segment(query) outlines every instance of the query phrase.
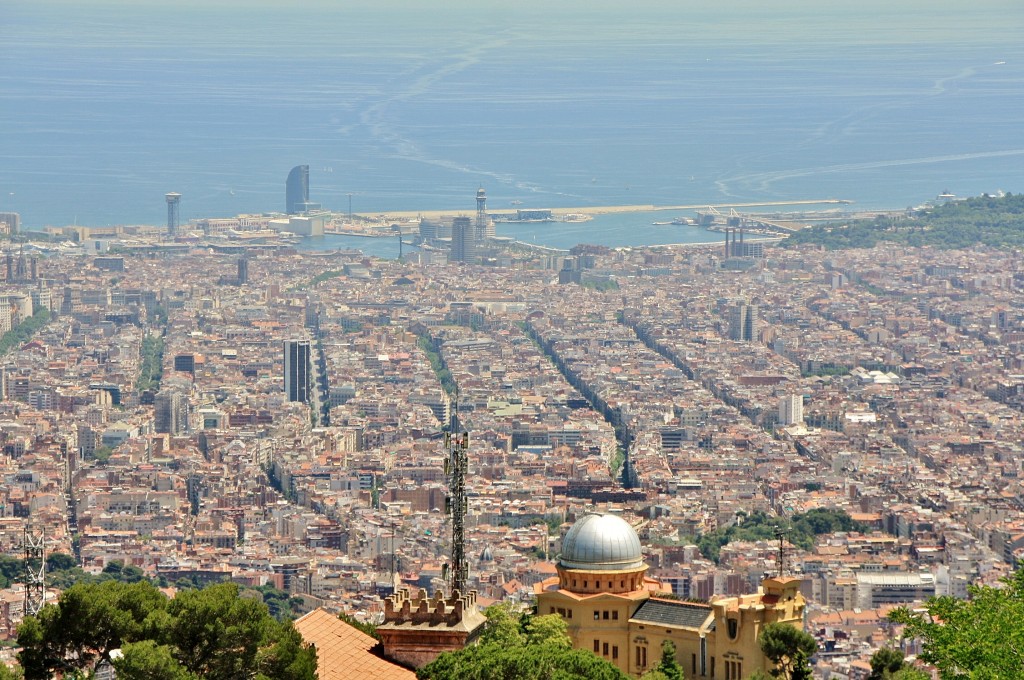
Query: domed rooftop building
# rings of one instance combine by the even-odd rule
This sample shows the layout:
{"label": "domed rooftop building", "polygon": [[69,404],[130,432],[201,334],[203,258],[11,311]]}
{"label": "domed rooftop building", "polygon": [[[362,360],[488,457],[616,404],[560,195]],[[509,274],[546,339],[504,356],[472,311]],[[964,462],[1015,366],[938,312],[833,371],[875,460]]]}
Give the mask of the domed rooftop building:
{"label": "domed rooftop building", "polygon": [[[621,594],[645,589],[644,573],[649,569],[644,562],[639,538],[635,530],[619,516],[608,514],[590,514],[582,517],[570,528],[562,542],[562,550],[556,565],[559,576],[559,587],[580,594],[612,593]],[[651,584],[661,587],[656,581]]]}
{"label": "domed rooftop building", "polygon": [[607,571],[630,570],[641,568],[643,564],[641,545],[637,534],[630,525],[618,516],[609,514],[603,515],[591,514],[585,516],[574,524],[565,536],[559,561],[563,568]]}
{"label": "domed rooftop building", "polygon": [[686,680],[713,678],[739,680],[758,670],[767,671],[772,667],[761,651],[756,639],[764,625],[778,620],[801,628],[805,603],[799,592],[800,579],[791,577],[766,578],[757,593],[732,597],[714,597],[705,604],[658,597],[658,593],[670,590],[658,581],[645,575],[648,569],[637,532],[621,516],[609,514],[590,514],[580,517],[566,533],[555,566],[558,575],[534,585],[538,614],[556,614],[565,619],[574,648],[592,651],[636,678],[660,662],[662,641],[671,640],[676,646],[676,659],[683,667]]}

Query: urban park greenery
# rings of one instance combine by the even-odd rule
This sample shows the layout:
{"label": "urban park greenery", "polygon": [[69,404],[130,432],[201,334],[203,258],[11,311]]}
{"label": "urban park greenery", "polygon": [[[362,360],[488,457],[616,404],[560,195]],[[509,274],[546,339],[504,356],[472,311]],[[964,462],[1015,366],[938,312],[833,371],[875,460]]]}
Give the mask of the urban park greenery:
{"label": "urban park greenery", "polygon": [[777,537],[777,532],[782,531],[787,541],[803,550],[812,550],[816,536],[837,531],[865,531],[866,527],[854,521],[845,511],[817,508],[788,517],[771,516],[761,511],[738,515],[736,523],[702,535],[696,539],[696,543],[704,556],[718,563],[721,548],[729,543],[737,541],[755,541],[772,540]]}
{"label": "urban park greenery", "polygon": [[11,330],[0,336],[0,355],[5,355],[14,348],[22,345],[29,341],[39,329],[43,327],[51,318],[51,312],[46,307],[37,307],[32,316],[25,319]]}

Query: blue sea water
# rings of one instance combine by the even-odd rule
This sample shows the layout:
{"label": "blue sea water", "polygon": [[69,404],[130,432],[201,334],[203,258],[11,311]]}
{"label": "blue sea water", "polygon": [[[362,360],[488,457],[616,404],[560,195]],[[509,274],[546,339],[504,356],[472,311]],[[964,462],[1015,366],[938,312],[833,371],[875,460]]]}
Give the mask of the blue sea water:
{"label": "blue sea water", "polygon": [[[5,0],[0,5],[0,211],[18,211],[27,226],[163,223],[166,191],[180,191],[182,218],[283,210],[285,175],[294,164],[310,165],[311,199],[336,210],[363,212],[445,209],[473,211],[476,188],[486,188],[490,208],[712,203],[844,198],[860,208],[896,208],[920,203],[947,189],[961,195],[1024,190],[1024,6],[1016,0],[953,2],[613,2],[516,3],[399,1],[282,3],[235,0],[204,2]],[[579,238],[622,246],[640,231],[619,220],[592,222]]]}
{"label": "blue sea water", "polygon": [[[496,227],[497,236],[532,244],[567,250],[580,243],[596,244],[612,247],[682,244],[724,243],[724,234],[696,226],[663,224],[674,217],[693,217],[695,212],[691,210],[671,211],[639,211],[634,211],[596,215],[592,220],[579,222],[535,222],[517,223],[497,222]],[[357,249],[368,255],[390,258],[399,257],[398,238],[381,237],[377,238],[329,234],[322,237],[306,237],[295,246],[300,250],[338,250]],[[409,245],[403,245],[403,253],[413,251]],[[836,207],[823,205],[817,208],[832,209]]]}

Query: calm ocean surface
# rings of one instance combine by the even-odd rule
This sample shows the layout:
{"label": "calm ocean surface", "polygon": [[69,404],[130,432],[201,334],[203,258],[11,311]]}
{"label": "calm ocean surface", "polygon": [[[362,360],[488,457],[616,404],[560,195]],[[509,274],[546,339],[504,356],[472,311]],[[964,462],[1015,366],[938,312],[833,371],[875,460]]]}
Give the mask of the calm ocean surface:
{"label": "calm ocean surface", "polygon": [[[0,211],[19,211],[26,226],[161,223],[165,220],[164,192],[180,191],[182,219],[284,209],[284,177],[294,164],[310,165],[312,199],[332,209],[369,212],[442,209],[473,211],[476,188],[486,188],[489,208],[711,203],[840,198],[853,200],[853,208],[894,208],[921,203],[948,189],[959,195],[1024,190],[1024,5],[1017,0],[994,2],[617,2],[515,3],[515,7],[487,8],[488,3],[428,2],[329,3],[197,2],[6,0],[0,3]],[[614,245],[681,241],[681,227],[652,227],[650,223],[673,215],[604,216],[584,225],[519,226],[514,236],[563,247],[572,239]]]}
{"label": "calm ocean surface", "polygon": [[[692,217],[695,211],[639,211],[598,215],[592,221],[567,223],[496,223],[496,232],[499,237],[510,237],[523,242],[568,250],[578,243],[598,244],[613,247],[648,245],[717,243],[724,242],[724,234],[693,226],[656,224],[677,216]],[[397,238],[371,238],[341,235],[326,235],[322,237],[303,239],[297,247],[301,250],[359,249],[368,255],[391,258],[399,256]],[[403,250],[408,253],[413,249],[406,245]],[[836,206],[818,206],[824,209]]]}

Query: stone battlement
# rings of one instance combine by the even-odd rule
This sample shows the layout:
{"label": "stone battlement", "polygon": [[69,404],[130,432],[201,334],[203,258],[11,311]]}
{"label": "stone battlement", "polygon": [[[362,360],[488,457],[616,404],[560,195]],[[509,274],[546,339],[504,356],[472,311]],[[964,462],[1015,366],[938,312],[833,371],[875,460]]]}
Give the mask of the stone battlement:
{"label": "stone battlement", "polygon": [[466,612],[477,613],[477,591],[471,591],[464,595],[455,590],[447,599],[439,590],[429,599],[424,589],[419,589],[417,594],[413,596],[412,589],[404,587],[398,589],[394,594],[386,598],[384,604],[385,624],[401,625],[405,624],[420,625],[425,624],[433,626],[441,625],[450,627],[458,625],[463,619]]}
{"label": "stone battlement", "polygon": [[483,628],[486,620],[477,605],[477,594],[474,590],[464,595],[455,590],[448,599],[439,591],[429,598],[424,589],[419,589],[414,596],[411,588],[403,587],[384,600],[385,621],[376,628],[382,642],[385,657],[411,667],[418,668],[430,662],[443,652],[461,649],[475,638]]}

